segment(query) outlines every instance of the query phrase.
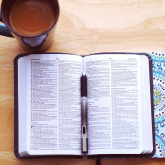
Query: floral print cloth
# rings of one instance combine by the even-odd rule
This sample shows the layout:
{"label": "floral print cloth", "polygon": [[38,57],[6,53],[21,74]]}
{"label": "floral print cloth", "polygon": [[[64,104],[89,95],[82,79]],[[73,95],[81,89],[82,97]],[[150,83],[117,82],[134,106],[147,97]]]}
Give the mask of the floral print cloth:
{"label": "floral print cloth", "polygon": [[155,127],[155,136],[156,152],[154,156],[154,157],[161,158],[165,157],[165,53],[161,52],[150,52],[152,53],[148,53],[151,57],[153,61],[153,76],[154,102],[154,109]]}

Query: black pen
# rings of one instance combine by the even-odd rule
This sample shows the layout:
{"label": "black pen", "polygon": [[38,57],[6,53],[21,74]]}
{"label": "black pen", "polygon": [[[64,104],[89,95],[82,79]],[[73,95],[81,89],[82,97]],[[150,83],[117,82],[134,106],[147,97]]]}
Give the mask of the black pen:
{"label": "black pen", "polygon": [[87,130],[87,76],[85,75],[85,71],[83,71],[81,79],[81,121],[82,131],[81,129],[82,133],[82,155],[83,159],[87,159],[88,151],[88,145]]}

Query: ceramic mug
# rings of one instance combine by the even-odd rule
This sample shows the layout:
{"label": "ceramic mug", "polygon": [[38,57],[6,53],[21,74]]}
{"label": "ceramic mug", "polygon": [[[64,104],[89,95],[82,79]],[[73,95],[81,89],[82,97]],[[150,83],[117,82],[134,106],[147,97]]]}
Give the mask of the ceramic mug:
{"label": "ceramic mug", "polygon": [[25,49],[30,52],[37,53],[42,52],[48,49],[51,45],[53,41],[55,30],[59,16],[59,12],[60,12],[58,0],[49,0],[49,1],[52,6],[54,11],[55,17],[54,21],[50,28],[49,28],[41,34],[35,35],[24,35],[20,34],[14,30],[11,26],[9,22],[9,12],[11,7],[16,0],[2,0],[1,8],[0,13],[0,21],[4,23],[5,24],[0,23],[0,35],[6,36],[9,37],[13,37],[17,39],[24,48]]}

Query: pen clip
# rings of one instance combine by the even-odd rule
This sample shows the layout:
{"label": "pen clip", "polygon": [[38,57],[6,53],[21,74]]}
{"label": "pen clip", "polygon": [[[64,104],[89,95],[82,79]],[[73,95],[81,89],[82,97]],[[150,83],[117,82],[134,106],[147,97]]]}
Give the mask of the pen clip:
{"label": "pen clip", "polygon": [[82,138],[82,159],[87,159],[88,157],[88,138]]}

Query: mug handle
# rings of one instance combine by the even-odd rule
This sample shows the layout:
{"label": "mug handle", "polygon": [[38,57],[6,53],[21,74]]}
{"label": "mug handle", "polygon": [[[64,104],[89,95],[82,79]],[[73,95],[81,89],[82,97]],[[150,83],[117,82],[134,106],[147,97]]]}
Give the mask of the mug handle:
{"label": "mug handle", "polygon": [[[9,37],[13,37],[13,36],[10,32],[6,27],[4,24],[0,23],[0,35]],[[0,11],[0,21],[3,22],[1,15],[1,8]]]}

